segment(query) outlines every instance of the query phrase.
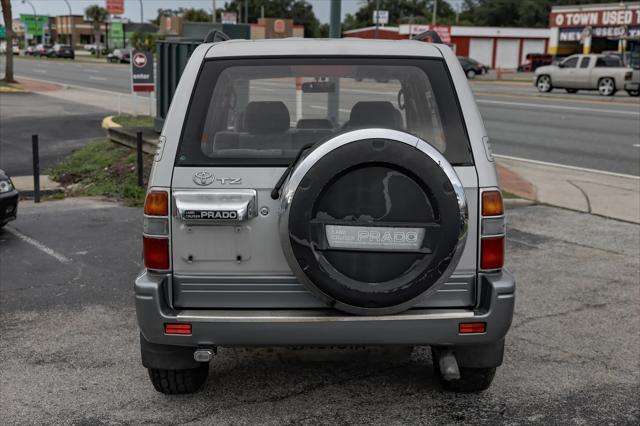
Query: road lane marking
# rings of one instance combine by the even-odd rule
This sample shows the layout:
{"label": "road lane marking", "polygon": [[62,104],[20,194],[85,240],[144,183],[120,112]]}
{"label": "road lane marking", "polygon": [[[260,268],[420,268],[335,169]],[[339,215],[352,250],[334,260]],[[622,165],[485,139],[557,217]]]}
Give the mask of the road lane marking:
{"label": "road lane marking", "polygon": [[22,233],[13,227],[8,226],[4,229],[11,233],[25,242],[35,247],[39,250],[65,264],[71,262],[71,260],[63,255],[50,248],[42,243]]}
{"label": "road lane marking", "polygon": [[100,70],[88,68],[83,68],[82,70],[86,72],[100,73]]}
{"label": "road lane marking", "polygon": [[631,146],[640,148],[640,144],[634,144]]}
{"label": "road lane marking", "polygon": [[605,100],[578,98],[571,98],[560,95],[546,95],[542,96],[538,93],[522,93],[518,94],[505,92],[491,92],[487,90],[481,90],[473,92],[476,97],[486,96],[487,97],[495,97],[532,100],[555,102],[564,102],[594,105],[624,106],[631,105],[636,107],[640,107],[640,103],[636,102],[626,102],[623,100],[631,98],[616,98],[609,100]]}
{"label": "road lane marking", "polygon": [[640,116],[640,111],[629,111],[613,110],[594,108],[577,107],[557,105],[537,104],[514,102],[502,101],[483,99],[478,99],[476,103],[483,104],[491,104],[513,106],[518,106],[531,108],[548,109],[571,110],[576,111],[595,112]]}
{"label": "road lane marking", "polygon": [[94,80],[101,81],[105,81],[108,79],[105,77],[93,76],[89,76],[89,79]]}
{"label": "road lane marking", "polygon": [[640,180],[640,176],[618,173],[594,169],[568,165],[524,158],[505,155],[495,154],[494,153],[493,157],[500,159],[512,160],[530,163],[539,165],[563,168],[578,171],[602,174],[612,176]]}

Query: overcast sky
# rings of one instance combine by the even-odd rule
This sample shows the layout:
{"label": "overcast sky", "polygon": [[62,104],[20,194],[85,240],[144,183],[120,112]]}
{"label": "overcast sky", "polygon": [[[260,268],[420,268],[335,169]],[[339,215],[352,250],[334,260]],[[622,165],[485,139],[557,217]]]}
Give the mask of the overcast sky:
{"label": "overcast sky", "polygon": [[[211,11],[214,0],[142,0],[145,21],[156,18],[158,8],[171,8],[176,9],[180,7],[189,8],[201,8]],[[59,15],[68,14],[68,9],[64,0],[29,0],[36,9],[37,14]],[[318,19],[322,22],[328,22],[330,13],[330,0],[308,0],[312,5]],[[124,16],[136,22],[140,20],[140,0],[125,0],[125,12]],[[105,0],[69,0],[73,14],[83,14],[85,8],[92,4],[98,4],[105,5]],[[11,0],[14,18],[22,14],[32,14],[32,8],[21,0]],[[353,13],[357,10],[362,2],[361,0],[342,0],[342,14]],[[225,0],[215,0],[216,7],[220,8],[224,6]],[[449,0],[454,4],[459,3],[463,0]]]}

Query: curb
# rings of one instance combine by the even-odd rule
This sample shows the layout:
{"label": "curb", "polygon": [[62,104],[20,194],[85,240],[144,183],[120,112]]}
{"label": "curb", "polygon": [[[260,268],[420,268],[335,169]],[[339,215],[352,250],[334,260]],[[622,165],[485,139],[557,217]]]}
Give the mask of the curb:
{"label": "curb", "polygon": [[6,86],[2,85],[4,86],[0,86],[0,93],[29,93],[28,91],[18,87],[10,86]]}
{"label": "curb", "polygon": [[101,126],[104,129],[119,128],[123,127],[122,126],[114,121],[113,120],[114,116],[112,115],[113,116],[108,116],[103,119]]}

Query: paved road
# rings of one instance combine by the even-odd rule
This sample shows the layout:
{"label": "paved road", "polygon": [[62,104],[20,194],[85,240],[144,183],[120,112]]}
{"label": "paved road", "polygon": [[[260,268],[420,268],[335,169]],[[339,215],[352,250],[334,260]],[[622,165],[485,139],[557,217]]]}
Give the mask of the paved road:
{"label": "paved road", "polygon": [[38,94],[2,94],[0,105],[0,167],[13,176],[32,174],[31,134],[38,133],[40,138],[40,158],[42,171],[66,156],[73,149],[81,146],[91,141],[105,136],[105,131],[100,128],[101,121],[108,112],[102,109]]}
{"label": "paved road", "polygon": [[14,62],[15,74],[19,76],[50,81],[58,83],[81,86],[121,93],[130,93],[130,69],[128,64],[99,64],[57,60],[15,58]]}
{"label": "paved road", "polygon": [[435,382],[429,350],[354,350],[243,350],[221,349],[211,365],[210,379],[200,394],[184,397],[168,397],[155,393],[139,360],[137,328],[133,306],[132,282],[140,267],[140,210],[78,199],[37,205],[22,203],[17,221],[0,233],[0,255],[2,262],[0,313],[0,395],[4,424],[249,424],[259,422],[265,424],[390,424],[480,424],[637,424],[640,419],[638,355],[640,348],[640,336],[637,332],[639,241],[638,226],[549,207],[528,207],[509,211],[508,265],[518,279],[516,314],[507,342],[505,360],[490,390],[480,395],[455,395],[441,391]]}
{"label": "paved road", "polygon": [[[472,85],[489,134],[494,152],[498,154],[640,176],[640,100],[629,97],[622,91],[614,98],[603,98],[591,92],[581,92],[571,96],[562,91],[555,91],[551,94],[539,94],[532,85],[513,83],[494,83],[474,81]],[[129,92],[129,71],[126,65],[86,64],[58,61],[17,59],[15,72],[20,75],[123,93]],[[273,92],[278,87],[272,87],[266,95],[273,97]],[[390,92],[389,99],[395,101],[396,95]]]}

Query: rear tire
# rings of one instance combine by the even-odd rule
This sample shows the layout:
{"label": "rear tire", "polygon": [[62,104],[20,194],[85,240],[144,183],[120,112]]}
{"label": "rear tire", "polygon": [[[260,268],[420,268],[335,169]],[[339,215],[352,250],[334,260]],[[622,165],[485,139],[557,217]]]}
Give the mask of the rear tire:
{"label": "rear tire", "polygon": [[633,97],[637,97],[640,96],[640,90],[627,90],[628,95]]}
{"label": "rear tire", "polygon": [[598,91],[601,96],[613,96],[616,92],[615,82],[612,78],[608,77],[604,77],[599,80],[598,85]]}
{"label": "rear tire", "polygon": [[440,370],[438,357],[432,348],[433,368],[439,382],[445,390],[458,393],[472,393],[484,391],[489,388],[494,378],[496,371],[496,367],[486,368],[459,368],[460,374],[460,379],[447,381],[443,378]]}
{"label": "rear tire", "polygon": [[198,391],[205,382],[208,376],[209,368],[209,363],[203,363],[198,368],[192,369],[167,370],[163,369],[148,369],[150,379],[156,391],[166,394],[189,394]]}
{"label": "rear tire", "polygon": [[471,69],[469,69],[466,73],[467,78],[470,79],[474,79],[476,77],[476,73],[475,70]]}

